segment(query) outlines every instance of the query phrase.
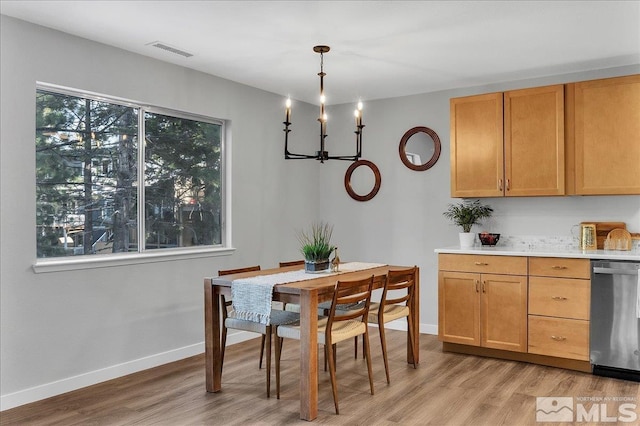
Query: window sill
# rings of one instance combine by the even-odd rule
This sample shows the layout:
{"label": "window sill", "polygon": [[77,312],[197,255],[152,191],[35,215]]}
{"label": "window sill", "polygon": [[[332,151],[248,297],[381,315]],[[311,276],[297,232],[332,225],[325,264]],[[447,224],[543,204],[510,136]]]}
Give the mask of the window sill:
{"label": "window sill", "polygon": [[71,258],[39,259],[31,266],[36,274],[42,273],[58,272],[97,268],[104,267],[115,267],[131,265],[136,265],[148,263],[170,261],[194,259],[212,257],[232,255],[236,248],[210,248],[191,248],[168,250],[148,251],[144,253],[126,254],[118,254],[98,256],[80,256]]}

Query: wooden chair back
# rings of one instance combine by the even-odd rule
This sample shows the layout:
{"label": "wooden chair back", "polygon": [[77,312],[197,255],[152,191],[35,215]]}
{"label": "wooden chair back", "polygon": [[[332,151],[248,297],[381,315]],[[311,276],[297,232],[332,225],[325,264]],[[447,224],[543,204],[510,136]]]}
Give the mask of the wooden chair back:
{"label": "wooden chair back", "polygon": [[234,274],[239,273],[256,271],[260,271],[261,269],[260,265],[256,265],[254,266],[246,267],[233,269],[223,270],[219,270],[218,272],[218,276],[221,276]]}
{"label": "wooden chair back", "polygon": [[297,260],[295,261],[291,261],[279,262],[279,267],[281,268],[291,266],[305,265],[305,260]]}
{"label": "wooden chair back", "polygon": [[[327,326],[327,337],[329,337],[334,323],[338,322],[359,319],[366,323],[370,305],[371,295],[373,288],[373,274],[370,277],[358,280],[344,281],[338,281],[335,288],[330,310],[329,311]],[[337,305],[342,305],[353,306],[350,310],[346,311],[340,310],[339,315],[336,315]]]}
{"label": "wooden chair back", "polygon": [[[415,267],[398,270],[389,270],[387,277],[387,281],[384,287],[381,299],[381,311],[383,311],[385,305],[396,304],[405,304],[410,307],[412,303],[415,291],[415,277],[416,267]],[[406,292],[402,291],[406,289]]]}

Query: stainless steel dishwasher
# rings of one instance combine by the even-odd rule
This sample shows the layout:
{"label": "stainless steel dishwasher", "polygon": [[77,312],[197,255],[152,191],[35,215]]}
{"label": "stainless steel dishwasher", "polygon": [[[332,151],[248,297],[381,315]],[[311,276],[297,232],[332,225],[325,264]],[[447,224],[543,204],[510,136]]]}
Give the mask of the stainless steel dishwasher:
{"label": "stainless steel dishwasher", "polygon": [[590,344],[590,360],[593,367],[593,373],[597,375],[640,381],[640,262],[604,260],[592,260],[591,293]]}

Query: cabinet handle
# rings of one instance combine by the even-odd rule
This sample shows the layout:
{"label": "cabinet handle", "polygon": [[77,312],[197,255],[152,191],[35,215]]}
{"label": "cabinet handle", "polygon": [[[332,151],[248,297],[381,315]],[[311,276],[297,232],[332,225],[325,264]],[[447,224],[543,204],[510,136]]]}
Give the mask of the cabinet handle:
{"label": "cabinet handle", "polygon": [[509,191],[510,189],[510,179],[507,179],[506,182],[506,190]]}
{"label": "cabinet handle", "polygon": [[477,261],[473,263],[475,263],[475,265],[480,266],[486,266],[489,264],[487,263]]}
{"label": "cabinet handle", "polygon": [[486,289],[485,284],[486,286],[486,281],[483,281],[482,284],[482,292],[485,293],[486,293]]}
{"label": "cabinet handle", "polygon": [[561,266],[555,265],[551,267],[551,269],[558,270],[563,270],[568,268],[565,266]]}
{"label": "cabinet handle", "polygon": [[562,296],[552,296],[551,298],[554,300],[563,301],[563,300],[567,300],[567,298]]}
{"label": "cabinet handle", "polygon": [[553,335],[549,337],[552,337],[550,338],[556,341],[565,341],[566,339],[566,337],[561,336],[557,336]]}
{"label": "cabinet handle", "polygon": [[475,287],[477,294],[479,291],[479,280],[475,280]]}
{"label": "cabinet handle", "polygon": [[503,181],[504,180],[500,179],[498,181],[498,190],[501,191],[503,190]]}

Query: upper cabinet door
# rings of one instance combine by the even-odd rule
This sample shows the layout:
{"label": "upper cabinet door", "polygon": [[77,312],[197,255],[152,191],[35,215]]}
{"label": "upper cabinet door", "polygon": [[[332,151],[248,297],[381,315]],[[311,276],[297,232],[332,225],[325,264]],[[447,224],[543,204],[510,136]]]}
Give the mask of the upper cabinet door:
{"label": "upper cabinet door", "polygon": [[503,97],[501,92],[489,94],[451,99],[450,104],[451,184],[451,197],[494,197],[503,195],[504,172],[503,165]]}
{"label": "upper cabinet door", "polygon": [[505,191],[505,196],[542,196],[565,195],[564,88],[563,84],[504,92],[504,111]]}
{"label": "upper cabinet door", "polygon": [[569,129],[568,140],[574,161],[569,165],[575,167],[575,181],[570,183],[571,193],[586,195],[640,194],[640,75],[629,76],[573,83],[567,86],[567,104]]}

